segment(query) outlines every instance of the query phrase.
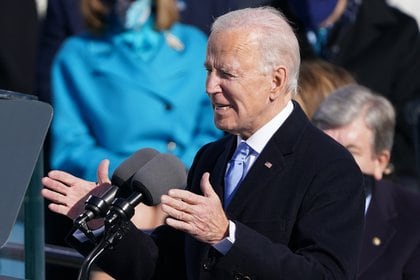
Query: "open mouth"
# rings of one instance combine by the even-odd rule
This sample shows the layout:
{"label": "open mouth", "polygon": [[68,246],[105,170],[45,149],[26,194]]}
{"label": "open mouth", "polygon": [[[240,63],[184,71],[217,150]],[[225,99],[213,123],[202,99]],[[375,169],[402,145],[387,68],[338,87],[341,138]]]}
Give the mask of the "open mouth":
{"label": "open mouth", "polygon": [[225,111],[231,108],[233,108],[229,105],[215,104],[214,107],[216,111]]}

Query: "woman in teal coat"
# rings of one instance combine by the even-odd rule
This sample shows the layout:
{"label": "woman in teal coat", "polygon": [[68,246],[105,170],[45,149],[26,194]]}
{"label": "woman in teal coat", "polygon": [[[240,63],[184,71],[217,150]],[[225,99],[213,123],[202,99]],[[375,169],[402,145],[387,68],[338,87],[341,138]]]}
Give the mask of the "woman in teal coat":
{"label": "woman in teal coat", "polygon": [[162,152],[176,154],[188,168],[196,152],[202,145],[218,138],[223,133],[214,127],[212,119],[212,109],[205,91],[206,72],[203,65],[207,38],[202,32],[193,27],[177,23],[177,12],[174,0],[134,0],[83,0],[82,7],[90,32],[69,38],[64,44],[54,60],[52,74],[53,104],[55,113],[52,124],[51,165],[52,169],[60,169],[89,180],[96,180],[96,168],[101,160],[106,158],[110,160],[110,173],[120,163],[138,149],[152,147]]}

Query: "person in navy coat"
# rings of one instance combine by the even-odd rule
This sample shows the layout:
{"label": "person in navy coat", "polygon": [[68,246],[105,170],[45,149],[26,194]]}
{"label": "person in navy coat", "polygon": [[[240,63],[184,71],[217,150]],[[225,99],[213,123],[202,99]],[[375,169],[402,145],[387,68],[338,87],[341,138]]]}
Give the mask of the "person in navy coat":
{"label": "person in navy coat", "polygon": [[390,159],[395,122],[395,111],[390,102],[382,96],[374,94],[367,88],[357,85],[353,85],[336,90],[322,103],[313,117],[313,122],[349,150],[355,158],[365,176],[365,185],[367,189],[366,206],[366,218],[362,250],[359,260],[358,279],[364,280],[373,279],[420,279],[420,220],[416,218],[420,215],[420,195],[383,177]]}
{"label": "person in navy coat", "polygon": [[385,0],[330,0],[326,1],[286,0],[289,6],[288,13],[290,20],[296,24],[300,40],[303,60],[315,57],[320,57],[345,68],[354,76],[358,83],[365,86],[386,97],[392,103],[396,110],[396,126],[391,160],[394,176],[402,182],[410,183],[415,180],[418,173],[416,169],[415,142],[412,123],[407,116],[407,108],[418,99],[420,91],[420,81],[417,77],[420,70],[420,35],[418,26],[415,19],[401,11],[388,5]]}
{"label": "person in navy coat", "polygon": [[[202,147],[196,156],[189,172],[187,190],[173,189],[161,197],[161,208],[167,216],[165,223],[150,233],[139,230],[132,224],[128,224],[128,232],[112,250],[99,257],[97,264],[117,279],[333,279],[354,279],[357,271],[357,261],[362,237],[364,200],[363,178],[359,168],[348,151],[311,124],[298,104],[291,100],[296,91],[300,60],[298,43],[292,29],[282,14],[274,8],[265,7],[236,10],[218,18],[215,22],[209,40],[205,65],[207,72],[206,90],[212,104],[215,125],[228,133],[225,137]],[[53,201],[50,209],[74,219],[74,211],[84,200],[72,200],[71,194],[82,182],[72,176],[72,182],[50,176],[43,178],[43,195]],[[226,193],[227,168],[234,151],[240,143],[246,143],[252,152],[245,159],[248,167],[228,204]],[[85,253],[89,252],[89,243],[74,237],[74,245]],[[99,174],[105,174],[103,166],[99,166]]]}

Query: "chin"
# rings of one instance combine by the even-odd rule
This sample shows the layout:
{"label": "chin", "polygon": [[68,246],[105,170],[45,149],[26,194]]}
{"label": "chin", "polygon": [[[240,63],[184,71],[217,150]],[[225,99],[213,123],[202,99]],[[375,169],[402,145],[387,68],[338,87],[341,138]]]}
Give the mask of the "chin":
{"label": "chin", "polygon": [[227,125],[222,123],[223,122],[217,122],[216,120],[215,125],[216,127],[221,130],[228,133],[232,133],[232,129]]}

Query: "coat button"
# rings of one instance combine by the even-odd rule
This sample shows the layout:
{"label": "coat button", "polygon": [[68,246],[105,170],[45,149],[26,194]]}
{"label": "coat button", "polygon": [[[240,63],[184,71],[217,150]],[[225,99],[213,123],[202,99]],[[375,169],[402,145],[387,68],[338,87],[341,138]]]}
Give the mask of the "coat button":
{"label": "coat button", "polygon": [[176,148],[177,144],[173,141],[169,141],[167,144],[167,150],[170,152],[174,151]]}
{"label": "coat button", "polygon": [[382,242],[380,238],[378,237],[373,237],[372,241],[373,245],[378,246],[380,246]]}
{"label": "coat button", "polygon": [[204,270],[208,271],[212,269],[215,263],[215,259],[213,258],[209,258],[205,260],[202,265],[203,270]]}

